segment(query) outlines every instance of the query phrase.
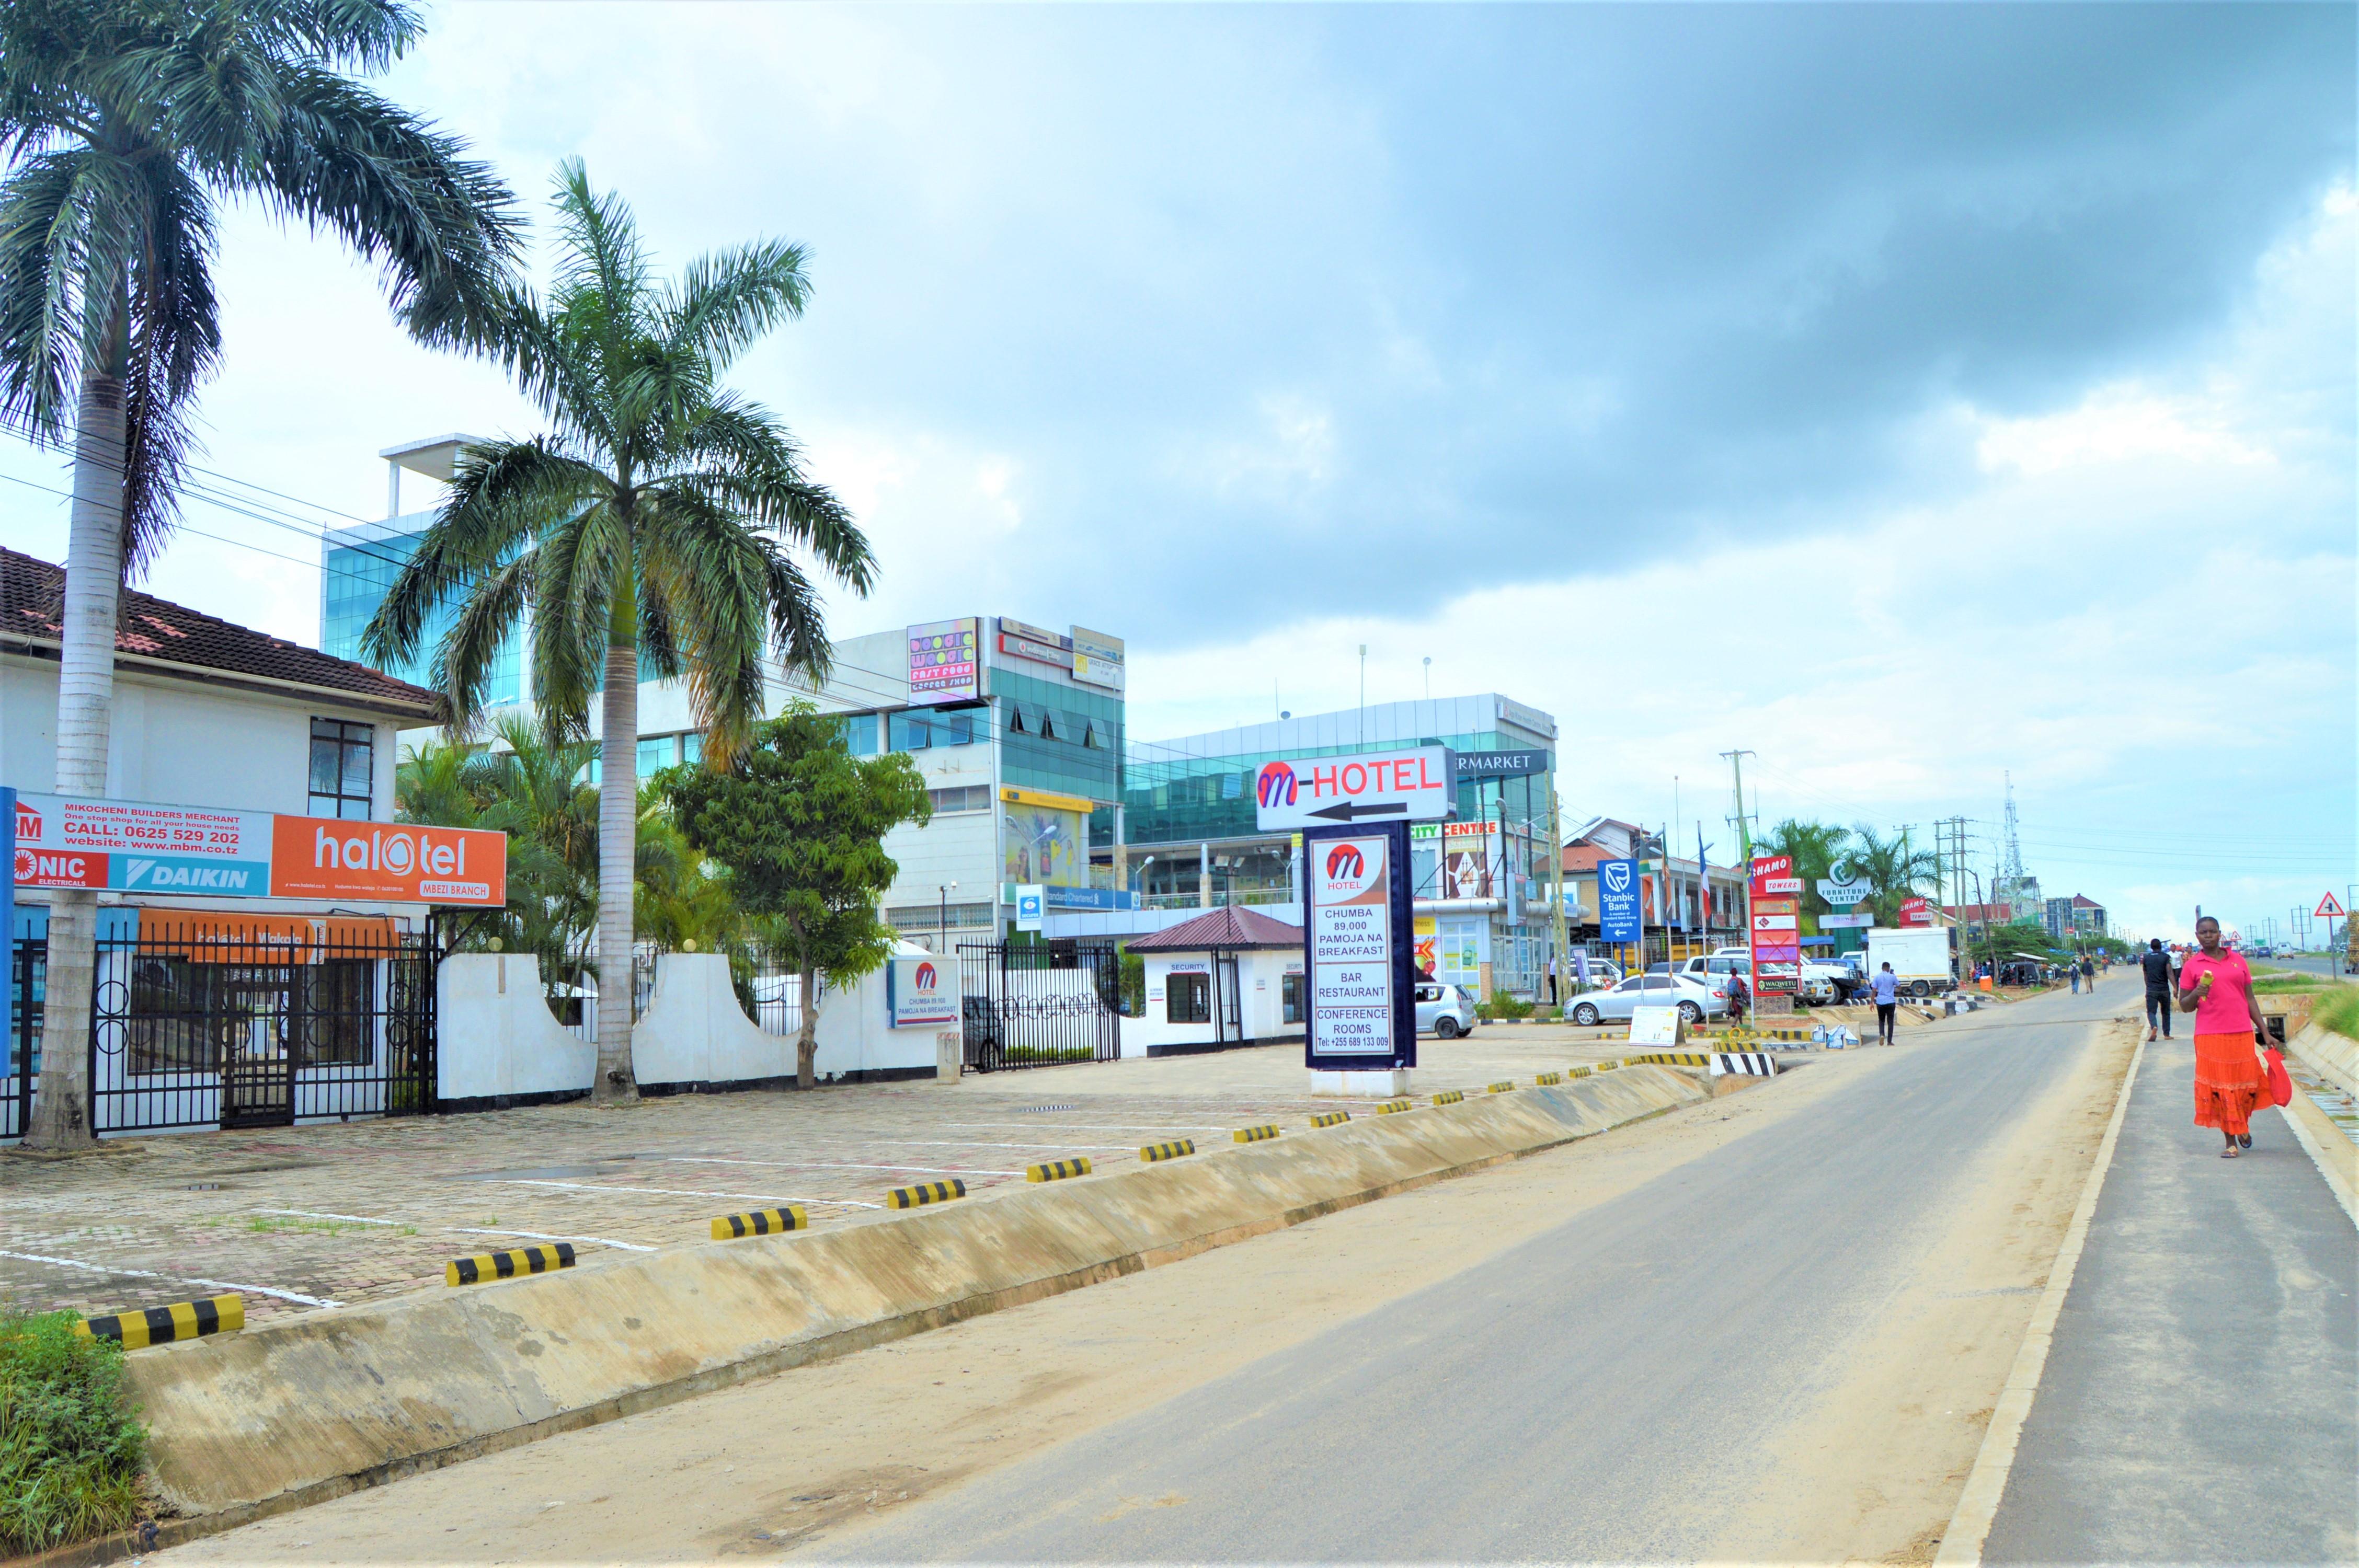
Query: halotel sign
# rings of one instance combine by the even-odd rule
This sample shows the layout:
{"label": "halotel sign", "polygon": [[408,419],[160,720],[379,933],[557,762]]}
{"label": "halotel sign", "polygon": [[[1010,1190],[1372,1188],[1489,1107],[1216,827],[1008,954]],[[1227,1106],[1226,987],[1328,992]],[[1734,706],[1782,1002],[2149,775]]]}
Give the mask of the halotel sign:
{"label": "halotel sign", "polygon": [[14,882],[16,887],[74,887],[225,897],[327,897],[489,907],[505,904],[505,833],[185,806],[107,799],[24,794],[15,810]]}

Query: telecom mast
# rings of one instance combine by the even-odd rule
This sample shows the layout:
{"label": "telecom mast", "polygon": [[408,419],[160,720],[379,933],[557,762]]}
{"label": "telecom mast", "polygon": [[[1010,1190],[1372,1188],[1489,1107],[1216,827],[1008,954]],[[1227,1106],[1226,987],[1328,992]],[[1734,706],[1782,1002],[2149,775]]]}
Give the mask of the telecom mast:
{"label": "telecom mast", "polygon": [[2006,774],[2004,822],[2004,860],[1999,881],[2011,891],[2021,884],[2026,879],[2017,834],[2017,816],[2012,791],[2011,773],[2010,770]]}

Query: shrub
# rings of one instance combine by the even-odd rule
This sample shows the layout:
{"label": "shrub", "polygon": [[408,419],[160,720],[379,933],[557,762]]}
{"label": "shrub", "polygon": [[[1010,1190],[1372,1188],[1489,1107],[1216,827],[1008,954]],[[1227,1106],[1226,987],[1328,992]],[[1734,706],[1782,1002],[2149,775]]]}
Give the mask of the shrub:
{"label": "shrub", "polygon": [[131,1415],[123,1390],[123,1351],[115,1342],[87,1337],[75,1331],[76,1314],[65,1312],[27,1315],[0,1310],[0,1553],[27,1553],[126,1529],[148,1511],[142,1483],[147,1432]]}
{"label": "shrub", "polygon": [[1535,1003],[1518,1000],[1505,989],[1496,989],[1487,1004],[1491,1016],[1520,1020],[1529,1017],[1534,1011]]}
{"label": "shrub", "polygon": [[2330,1030],[2352,1038],[2359,1038],[2359,986],[2338,986],[2332,994],[2321,1001],[2312,1011],[2312,1021]]}

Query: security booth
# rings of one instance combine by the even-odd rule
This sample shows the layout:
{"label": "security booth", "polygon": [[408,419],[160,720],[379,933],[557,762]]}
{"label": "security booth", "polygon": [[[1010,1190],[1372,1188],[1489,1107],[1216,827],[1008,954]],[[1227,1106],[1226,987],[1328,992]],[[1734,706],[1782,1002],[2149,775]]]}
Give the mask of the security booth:
{"label": "security booth", "polygon": [[1125,1054],[1154,1056],[1199,1053],[1303,1039],[1303,934],[1300,927],[1240,906],[1223,906],[1156,934],[1129,940],[1127,950],[1144,960],[1145,1015],[1125,1027]]}

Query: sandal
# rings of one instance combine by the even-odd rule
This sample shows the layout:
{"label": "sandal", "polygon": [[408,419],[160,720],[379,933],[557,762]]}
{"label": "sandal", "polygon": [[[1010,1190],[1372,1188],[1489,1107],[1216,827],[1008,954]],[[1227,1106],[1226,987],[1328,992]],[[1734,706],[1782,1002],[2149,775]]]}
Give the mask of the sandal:
{"label": "sandal", "polygon": [[2220,1157],[2223,1159],[2234,1159],[2239,1157],[2239,1150],[2232,1143],[2222,1151]]}
{"label": "sandal", "polygon": [[2250,1133],[2238,1135],[2237,1141],[2239,1148],[2243,1150],[2250,1150],[2253,1146],[2253,1141]]}

